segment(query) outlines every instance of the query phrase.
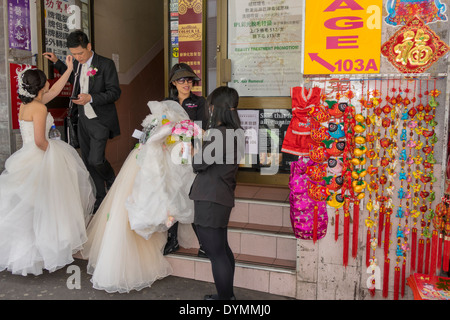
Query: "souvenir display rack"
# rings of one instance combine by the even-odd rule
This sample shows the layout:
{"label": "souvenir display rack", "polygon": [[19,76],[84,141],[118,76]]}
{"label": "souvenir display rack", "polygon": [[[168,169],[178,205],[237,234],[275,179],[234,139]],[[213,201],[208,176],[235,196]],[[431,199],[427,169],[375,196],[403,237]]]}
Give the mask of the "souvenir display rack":
{"label": "souvenir display rack", "polygon": [[[372,296],[378,288],[386,299],[393,281],[394,300],[405,296],[406,279],[413,273],[421,273],[433,276],[449,269],[448,263],[450,227],[449,208],[450,196],[444,196],[445,169],[447,154],[449,107],[445,97],[448,90],[447,74],[387,74],[373,76],[317,76],[305,78],[304,86],[296,89],[304,92],[304,96],[313,89],[321,88],[321,102],[311,106],[309,111],[312,140],[308,156],[300,158],[299,162],[313,161],[320,166],[327,164],[326,172],[315,172],[314,179],[317,183],[317,174],[321,174],[325,188],[317,188],[315,196],[310,193],[303,195],[317,204],[326,201],[328,205],[328,214],[334,213],[335,241],[342,241],[343,265],[347,266],[350,258],[363,258],[365,265],[373,271],[368,281],[368,290]],[[304,212],[290,209],[293,226],[298,229]],[[316,211],[307,218],[315,222],[324,217]],[[376,270],[382,270],[381,277],[376,277]],[[309,227],[317,227],[317,223],[311,223]],[[311,234],[317,235],[318,230],[312,230]],[[343,234],[338,233],[343,224]],[[365,248],[360,255],[361,244]]]}

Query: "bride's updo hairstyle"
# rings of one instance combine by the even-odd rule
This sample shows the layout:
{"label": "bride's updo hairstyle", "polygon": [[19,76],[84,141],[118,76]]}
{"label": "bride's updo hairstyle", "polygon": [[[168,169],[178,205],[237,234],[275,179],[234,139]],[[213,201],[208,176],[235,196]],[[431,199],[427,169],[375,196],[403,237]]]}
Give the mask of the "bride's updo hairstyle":
{"label": "bride's updo hairstyle", "polygon": [[37,96],[40,90],[44,88],[47,81],[47,78],[44,72],[38,69],[34,69],[32,70],[28,70],[23,73],[23,75],[19,76],[18,86],[19,86],[18,90],[19,98],[24,104],[28,104],[32,102]]}

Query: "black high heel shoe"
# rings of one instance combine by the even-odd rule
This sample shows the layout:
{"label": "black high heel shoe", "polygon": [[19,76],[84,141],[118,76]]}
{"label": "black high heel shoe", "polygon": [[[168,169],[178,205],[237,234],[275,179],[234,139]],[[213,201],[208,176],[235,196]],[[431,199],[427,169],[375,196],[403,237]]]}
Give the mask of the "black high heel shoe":
{"label": "black high heel shoe", "polygon": [[173,237],[169,238],[165,246],[164,250],[163,255],[167,255],[175,252],[179,250],[179,244],[177,238],[171,238]]}
{"label": "black high heel shoe", "polygon": [[206,253],[202,248],[201,246],[198,251],[198,257],[204,258],[208,258],[207,254]]}

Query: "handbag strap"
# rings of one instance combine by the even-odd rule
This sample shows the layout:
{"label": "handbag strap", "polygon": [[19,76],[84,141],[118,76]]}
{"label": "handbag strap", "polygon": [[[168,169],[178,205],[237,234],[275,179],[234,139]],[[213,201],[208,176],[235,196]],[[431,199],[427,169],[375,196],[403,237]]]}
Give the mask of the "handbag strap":
{"label": "handbag strap", "polygon": [[[79,79],[80,73],[80,69],[81,65],[79,62],[77,69],[77,73],[76,71],[75,75],[71,97],[73,97],[76,89],[77,87],[77,83]],[[70,99],[69,105],[68,116],[70,119],[72,108],[73,110],[73,101]]]}

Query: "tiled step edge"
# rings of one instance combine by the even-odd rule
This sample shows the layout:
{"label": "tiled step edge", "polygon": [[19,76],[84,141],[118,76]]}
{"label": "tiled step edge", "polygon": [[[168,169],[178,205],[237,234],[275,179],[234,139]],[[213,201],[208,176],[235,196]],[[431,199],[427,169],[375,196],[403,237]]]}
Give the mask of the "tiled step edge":
{"label": "tiled step edge", "polygon": [[[251,269],[289,274],[296,274],[295,268],[290,268],[286,266],[266,265],[257,263],[253,263],[250,261],[242,261],[236,260],[236,267],[239,267],[247,269]],[[208,258],[204,258],[193,255],[182,253],[173,253],[167,256],[169,258],[184,260],[192,261],[197,262],[210,263],[210,260]]]}
{"label": "tiled step edge", "polygon": [[[279,227],[276,231],[266,230],[273,228],[269,226],[252,224],[250,229],[238,225],[241,223],[230,222],[230,225],[228,231],[232,233],[241,233],[264,236],[289,239],[296,239],[292,229],[285,227]],[[278,265],[274,264],[268,265],[262,263],[251,261],[247,261],[236,259],[236,267],[273,272],[295,275],[296,273],[296,266],[290,267],[283,265]],[[264,200],[241,198],[237,198],[236,202],[252,204],[273,206],[290,207],[290,203],[271,200]],[[170,258],[187,260],[195,262],[203,262],[210,263],[209,259],[199,257],[193,253],[186,253],[183,249],[182,251],[166,256]],[[250,225],[244,223],[241,225]]]}
{"label": "tiled step edge", "polygon": [[[296,239],[295,235],[294,234],[291,230],[287,231],[279,230],[281,231],[274,231],[264,230],[265,225],[260,225],[260,228],[258,228],[258,225],[253,225],[252,229],[241,227],[235,226],[232,222],[230,226],[228,229],[229,232],[240,233],[250,234],[263,236],[267,236],[280,238],[291,239]],[[288,228],[283,228],[286,229]]]}
{"label": "tiled step edge", "polygon": [[[243,288],[287,297],[296,298],[297,294],[296,281],[296,274],[295,270],[291,270],[266,266],[259,266],[251,264],[242,263],[237,260],[236,265],[234,284],[235,287]],[[173,276],[194,279],[199,281],[214,282],[212,274],[210,261],[208,259],[191,256],[179,256],[172,254],[166,257],[174,268]]]}
{"label": "tiled step edge", "polygon": [[236,229],[242,229],[270,231],[272,232],[279,233],[293,234],[290,218],[290,203],[264,200],[246,199],[239,198],[241,199],[236,199],[236,206],[233,210],[230,219],[229,229],[233,228]]}
{"label": "tiled step edge", "polygon": [[[278,259],[274,258],[267,258],[249,255],[237,254],[235,258],[236,260],[236,267],[240,267],[259,270],[272,271],[283,273],[296,274],[296,261]],[[181,249],[175,253],[171,254],[166,257],[188,260],[193,261],[198,261],[210,263],[210,259],[197,256],[197,249]],[[282,264],[279,263],[284,261],[284,263]],[[264,263],[263,260],[267,260]],[[270,259],[273,262],[269,262]]]}
{"label": "tiled step edge", "polygon": [[290,203],[285,201],[265,200],[252,199],[242,198],[236,198],[235,202],[245,203],[254,204],[266,205],[271,206],[275,206],[290,207]]}

